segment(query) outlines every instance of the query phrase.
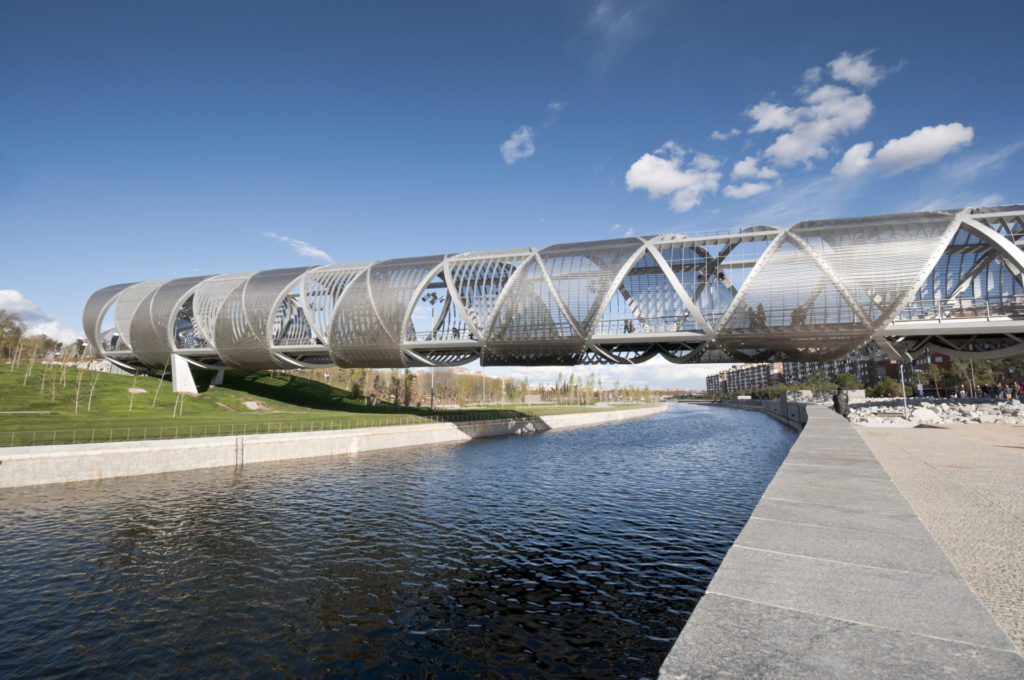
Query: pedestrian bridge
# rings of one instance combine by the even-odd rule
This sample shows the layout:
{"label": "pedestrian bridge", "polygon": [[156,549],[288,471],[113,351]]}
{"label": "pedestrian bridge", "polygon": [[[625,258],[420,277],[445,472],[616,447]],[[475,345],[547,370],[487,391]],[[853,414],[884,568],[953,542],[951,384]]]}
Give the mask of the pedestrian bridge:
{"label": "pedestrian bridge", "polygon": [[334,365],[348,367],[456,366],[478,359],[482,365],[562,365],[643,362],[659,354],[672,362],[819,361],[842,357],[874,344],[894,358],[916,355],[929,346],[952,356],[997,358],[1024,352],[1024,204],[802,222],[787,227],[757,226],[716,235],[669,234],[488,252],[475,252],[120,284],[96,291],[84,306],[83,326],[94,353],[127,368],[166,368],[171,362],[209,368],[284,369]]}

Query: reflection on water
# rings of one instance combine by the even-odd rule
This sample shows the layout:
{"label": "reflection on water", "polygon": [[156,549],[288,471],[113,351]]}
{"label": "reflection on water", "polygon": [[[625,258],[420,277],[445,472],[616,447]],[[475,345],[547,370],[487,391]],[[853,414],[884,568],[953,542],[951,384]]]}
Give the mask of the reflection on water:
{"label": "reflection on water", "polygon": [[688,615],[794,439],[794,434],[761,414],[695,406],[673,406],[667,413],[640,421],[534,436],[479,441],[462,445],[161,475],[101,482],[0,490],[0,677],[212,677],[653,677]]}

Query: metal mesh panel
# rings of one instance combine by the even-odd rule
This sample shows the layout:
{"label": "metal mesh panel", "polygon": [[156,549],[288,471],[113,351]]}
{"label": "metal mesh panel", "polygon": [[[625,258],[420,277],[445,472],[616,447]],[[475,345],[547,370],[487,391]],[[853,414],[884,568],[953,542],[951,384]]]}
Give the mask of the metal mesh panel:
{"label": "metal mesh panel", "polygon": [[102,347],[101,335],[103,330],[99,327],[106,312],[122,291],[135,284],[116,284],[102,289],[93,293],[87,301],[83,311],[82,324],[93,356],[99,358]]}
{"label": "metal mesh panel", "polygon": [[271,331],[271,347],[310,345],[320,344],[320,340],[316,336],[307,318],[304,307],[300,303],[297,295],[291,294],[286,296],[278,307],[274,315]]}
{"label": "metal mesh panel", "polygon": [[501,364],[578,363],[582,358],[586,345],[608,300],[611,283],[629,259],[645,246],[638,237],[605,241],[556,245],[545,248],[521,264],[520,269],[510,280],[488,330],[482,362],[486,364]]}
{"label": "metal mesh panel", "polygon": [[262,271],[251,275],[244,284],[236,287],[229,293],[221,306],[215,322],[215,334],[218,353],[224,362],[236,368],[252,369],[274,367],[283,367],[270,348],[270,329],[279,312],[283,296],[292,289],[298,278],[309,268],[293,268]]}
{"label": "metal mesh panel", "polygon": [[166,280],[137,283],[124,289],[118,297],[114,311],[115,326],[124,346],[134,349],[131,337],[133,319],[143,302],[157,289],[164,284]]}
{"label": "metal mesh panel", "polygon": [[[965,229],[960,229],[955,235],[935,267],[915,295],[913,301],[901,310],[900,318],[907,320],[938,318],[969,318],[979,316],[1020,314],[1024,307],[1024,284],[1020,271],[993,243]],[[998,236],[1019,248],[1024,244],[1024,219],[1019,215],[1000,215],[990,218],[988,214],[1005,212],[1020,206],[985,208],[970,217],[993,229]]]}
{"label": "metal mesh panel", "polygon": [[437,256],[391,260],[373,264],[350,283],[336,302],[335,316],[331,325],[330,346],[332,359],[341,366],[362,367],[404,367],[408,362],[402,347],[407,335],[415,332],[412,327],[404,328],[417,294],[442,261],[443,256]]}
{"label": "metal mesh panel", "polygon": [[585,336],[589,338],[592,328],[608,298],[609,289],[614,278],[620,273],[627,261],[645,247],[644,242],[637,237],[584,243],[561,244],[544,248],[539,254],[556,292],[568,313]]}
{"label": "metal mesh panel", "polygon": [[300,294],[307,313],[307,319],[316,335],[324,344],[328,344],[329,329],[336,302],[350,282],[368,267],[369,263],[338,265],[334,264],[315,267],[307,271],[300,281]]}
{"label": "metal mesh panel", "polygon": [[524,259],[530,256],[534,251],[527,249],[484,253],[475,253],[455,256],[449,259],[448,288],[457,296],[468,313],[469,319],[485,338],[492,320],[492,316],[495,306],[505,287]]}
{"label": "metal mesh panel", "polygon": [[184,301],[179,310],[174,329],[174,340],[175,348],[187,350],[202,349],[209,346],[208,342],[197,330],[194,319],[194,296],[189,296]]}
{"label": "metal mesh panel", "polygon": [[[618,313],[606,314],[597,333],[664,333],[684,330],[695,331],[698,326],[658,261],[648,252],[636,262],[622,282],[610,308]],[[660,253],[670,267],[672,275],[682,282],[691,281],[696,278],[694,272],[682,268],[682,254],[693,249],[678,247],[670,243],[660,243],[652,246]]]}
{"label": "metal mesh panel", "polygon": [[[343,366],[394,367],[436,362],[461,363],[479,355],[483,364],[563,364],[642,361],[659,352],[673,361],[762,360],[772,357],[819,361],[855,350],[874,338],[891,355],[918,351],[928,343],[958,351],[1009,352],[1014,348],[998,338],[1024,333],[1024,206],[1007,206],[950,212],[940,211],[799,223],[785,230],[758,226],[737,233],[689,238],[677,235],[558,245],[545,248],[394,260],[372,264],[340,265],[107,287],[90,297],[82,316],[91,343],[108,356],[155,365],[165,361],[172,341],[177,352],[207,361],[216,357],[243,369],[312,364],[327,357]],[[105,346],[98,327],[106,310],[113,309],[115,346]],[[425,290],[440,295],[420,300]]]}
{"label": "metal mesh panel", "polygon": [[949,224],[951,216],[944,212],[795,224],[779,237],[781,242],[746,283],[718,337],[739,347],[759,347],[778,351],[793,357],[803,357],[808,351],[841,357],[869,340],[872,334],[886,321],[896,306],[915,286]]}
{"label": "metal mesh panel", "polygon": [[193,323],[195,335],[199,338],[203,338],[209,346],[216,348],[219,344],[216,336],[217,322],[221,309],[232,292],[243,285],[255,272],[219,275],[205,280],[197,286],[193,299]]}
{"label": "metal mesh panel", "polygon": [[[177,329],[179,313],[184,300],[199,283],[209,277],[190,277],[169,281],[151,293],[139,307],[132,320],[131,328],[132,348],[137,359],[148,366],[155,367],[163,367],[170,361],[172,328]],[[191,329],[191,318],[186,323]],[[182,320],[182,329],[186,321]]]}
{"label": "metal mesh panel", "polygon": [[547,273],[535,252],[531,257],[524,261],[507,284],[508,289],[502,294],[487,331],[481,362],[485,365],[529,365],[545,361],[566,365],[577,363],[584,350],[586,338],[576,333],[571,323],[560,307],[559,303],[547,281]]}

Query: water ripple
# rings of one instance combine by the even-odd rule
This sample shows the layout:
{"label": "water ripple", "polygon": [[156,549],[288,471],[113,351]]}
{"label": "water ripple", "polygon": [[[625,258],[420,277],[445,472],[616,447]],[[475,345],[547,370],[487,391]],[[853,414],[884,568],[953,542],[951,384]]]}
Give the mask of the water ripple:
{"label": "water ripple", "polygon": [[794,439],[793,434],[761,414],[680,405],[654,418],[603,427],[431,448],[103,481],[0,491],[0,677],[260,677],[651,678]]}

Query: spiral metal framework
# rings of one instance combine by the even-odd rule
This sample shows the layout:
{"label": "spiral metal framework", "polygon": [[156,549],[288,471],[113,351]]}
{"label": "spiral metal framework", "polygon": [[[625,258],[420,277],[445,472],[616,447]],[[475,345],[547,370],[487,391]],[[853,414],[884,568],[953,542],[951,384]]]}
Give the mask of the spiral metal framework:
{"label": "spiral metal framework", "polygon": [[314,367],[332,363],[345,367],[453,366],[479,359],[483,365],[559,365],[642,362],[658,354],[673,362],[824,360],[845,356],[874,343],[893,358],[918,354],[928,345],[953,356],[1000,357],[1024,352],[1024,205],[801,222],[785,228],[759,226],[728,234],[691,237],[671,234],[488,252],[476,252],[114,285],[95,292],[84,307],[83,325],[94,352],[127,368],[165,368],[175,354],[196,366],[253,369]]}

